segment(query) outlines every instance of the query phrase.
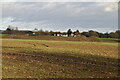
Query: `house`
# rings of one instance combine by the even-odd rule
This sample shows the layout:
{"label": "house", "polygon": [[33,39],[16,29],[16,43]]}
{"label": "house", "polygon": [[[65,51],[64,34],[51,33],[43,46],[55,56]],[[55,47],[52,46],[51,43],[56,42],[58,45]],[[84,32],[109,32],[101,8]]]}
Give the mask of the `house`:
{"label": "house", "polygon": [[54,36],[61,36],[63,34],[59,32],[54,32]]}
{"label": "house", "polygon": [[68,34],[65,32],[63,32],[61,36],[64,37],[68,37]]}
{"label": "house", "polygon": [[81,36],[80,32],[73,32],[71,36],[76,37],[77,37]]}
{"label": "house", "polygon": [[[57,36],[68,37],[68,34],[66,32],[60,33],[62,32],[54,32],[53,36]],[[71,34],[71,37],[75,37],[80,36],[80,33],[74,32]]]}

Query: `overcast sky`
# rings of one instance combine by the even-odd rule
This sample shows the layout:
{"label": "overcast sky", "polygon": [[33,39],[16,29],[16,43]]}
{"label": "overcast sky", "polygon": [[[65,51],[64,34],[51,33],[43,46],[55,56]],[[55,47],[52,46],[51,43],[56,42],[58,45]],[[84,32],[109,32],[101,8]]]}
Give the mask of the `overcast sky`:
{"label": "overcast sky", "polygon": [[0,21],[0,29],[6,29],[8,26],[9,25],[16,27],[17,27],[20,29],[27,29],[32,30],[35,28],[46,30],[59,31],[67,31],[69,28],[73,30],[73,31],[77,29],[81,31],[94,30],[101,32],[109,32],[114,31],[118,29],[118,3],[112,2],[104,2],[106,3],[100,2],[61,2],[11,2],[7,3],[2,3],[2,12],[2,21]]}

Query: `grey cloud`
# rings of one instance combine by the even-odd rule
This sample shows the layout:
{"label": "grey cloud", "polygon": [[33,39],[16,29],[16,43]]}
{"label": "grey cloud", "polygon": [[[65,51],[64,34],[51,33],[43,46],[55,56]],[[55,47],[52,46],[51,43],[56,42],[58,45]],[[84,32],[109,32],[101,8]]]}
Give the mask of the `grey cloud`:
{"label": "grey cloud", "polygon": [[[69,2],[65,3],[61,2],[57,3],[37,2],[39,3],[32,2],[30,3],[27,2],[23,3],[4,3],[2,8],[3,10],[3,18],[11,17],[14,19],[13,22],[10,22],[7,24],[6,25],[10,24],[18,26],[19,24],[17,23],[24,23],[24,25],[21,25],[21,30],[22,28],[26,29],[30,28],[30,29],[34,27],[35,24],[37,27],[38,28],[50,29],[57,30],[57,29],[62,30],[70,28],[77,29],[92,29],[102,28],[100,29],[106,28],[113,29],[117,29],[117,9],[113,6],[117,6],[117,3],[103,3],[87,2],[83,3],[77,2]],[[105,7],[106,8],[108,7],[109,10],[107,11],[105,11]],[[32,27],[26,27],[26,26],[28,23],[29,25],[27,26],[31,26]],[[43,25],[42,26],[42,27],[39,26]],[[108,11],[111,10],[110,12]]]}

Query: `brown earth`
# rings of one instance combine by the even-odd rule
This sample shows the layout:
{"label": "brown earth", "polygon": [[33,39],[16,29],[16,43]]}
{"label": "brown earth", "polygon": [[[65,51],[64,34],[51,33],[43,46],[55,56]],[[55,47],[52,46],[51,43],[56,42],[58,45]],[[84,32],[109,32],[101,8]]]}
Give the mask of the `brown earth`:
{"label": "brown earth", "polygon": [[[118,46],[104,45],[100,45],[91,43],[83,44],[85,43],[80,44],[56,43],[51,43],[36,41],[28,42],[30,41],[21,41],[3,40],[3,46],[2,44],[3,52],[2,58],[3,60],[3,78],[107,78],[118,77],[118,67],[119,69],[117,56],[118,54]],[[47,45],[48,47],[44,46]]]}

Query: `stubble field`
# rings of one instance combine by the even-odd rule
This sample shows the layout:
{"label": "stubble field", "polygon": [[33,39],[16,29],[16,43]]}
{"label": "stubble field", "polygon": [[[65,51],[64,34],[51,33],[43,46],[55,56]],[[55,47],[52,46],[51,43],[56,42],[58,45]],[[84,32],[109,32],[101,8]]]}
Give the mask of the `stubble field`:
{"label": "stubble field", "polygon": [[36,40],[16,39],[7,39],[3,38],[2,41],[2,71],[3,69],[2,77],[5,78],[103,78],[114,77],[118,77],[118,43],[113,42],[115,43],[101,42],[87,42],[67,41],[60,41],[40,40]]}

